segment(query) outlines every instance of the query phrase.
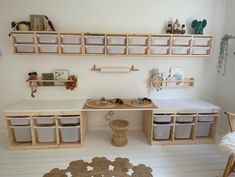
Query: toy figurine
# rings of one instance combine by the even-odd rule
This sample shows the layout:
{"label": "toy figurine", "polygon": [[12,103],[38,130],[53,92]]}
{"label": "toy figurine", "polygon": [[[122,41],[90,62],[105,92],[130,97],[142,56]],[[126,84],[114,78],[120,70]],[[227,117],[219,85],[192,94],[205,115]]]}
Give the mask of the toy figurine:
{"label": "toy figurine", "polygon": [[173,32],[173,26],[172,22],[169,22],[167,28],[166,33],[168,34],[172,34]]}
{"label": "toy figurine", "polygon": [[66,89],[68,90],[71,89],[69,90],[74,90],[74,89],[77,85],[77,77],[73,75],[72,75],[70,76],[69,76],[68,80],[71,80],[73,82],[66,82]]}
{"label": "toy figurine", "polygon": [[203,21],[193,20],[191,25],[193,29],[194,27],[195,30],[195,34],[203,34],[203,30],[206,26],[207,25],[207,21],[204,19]]}
{"label": "toy figurine", "polygon": [[187,25],[183,24],[181,26],[181,34],[185,34],[186,32],[186,26]]}
{"label": "toy figurine", "polygon": [[176,19],[176,20],[173,27],[173,33],[176,34],[181,34],[180,24],[178,19]]}
{"label": "toy figurine", "polygon": [[37,88],[39,84],[40,83],[33,80],[38,80],[37,76],[37,72],[31,72],[29,73],[28,74],[29,78],[25,81],[30,83],[29,84],[31,88],[31,97],[35,97],[34,93],[38,92],[37,91]]}

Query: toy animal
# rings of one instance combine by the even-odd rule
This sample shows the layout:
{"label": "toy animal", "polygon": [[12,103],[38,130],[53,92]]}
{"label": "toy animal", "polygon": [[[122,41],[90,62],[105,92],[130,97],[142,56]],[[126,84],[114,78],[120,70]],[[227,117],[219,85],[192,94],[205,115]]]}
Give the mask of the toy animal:
{"label": "toy animal", "polygon": [[203,30],[206,26],[207,25],[207,21],[204,19],[203,21],[193,20],[191,25],[193,29],[194,27],[195,30],[195,34],[203,34]]}
{"label": "toy animal", "polygon": [[158,69],[154,69],[151,71],[150,82],[150,86],[151,88],[155,88],[157,92],[158,91],[161,90],[162,82],[162,77]]}
{"label": "toy animal", "polygon": [[70,76],[69,76],[68,80],[71,80],[73,82],[66,82],[66,89],[69,90],[74,90],[75,87],[77,87],[77,77],[73,75],[72,75]]}
{"label": "toy animal", "polygon": [[28,73],[29,78],[25,81],[30,83],[29,84],[31,88],[31,97],[35,97],[34,93],[38,92],[37,91],[37,88],[39,84],[39,82],[32,81],[34,80],[38,80],[37,76],[37,72],[32,72]]}

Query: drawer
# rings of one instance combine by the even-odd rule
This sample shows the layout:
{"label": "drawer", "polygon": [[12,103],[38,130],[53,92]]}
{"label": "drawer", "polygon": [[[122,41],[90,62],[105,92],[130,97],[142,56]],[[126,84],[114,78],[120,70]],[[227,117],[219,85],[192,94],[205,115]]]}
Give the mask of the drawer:
{"label": "drawer", "polygon": [[160,115],[154,115],[154,120],[152,120],[156,123],[170,123],[172,121],[172,117],[175,115],[164,115],[158,114]]}
{"label": "drawer", "polygon": [[32,141],[31,128],[30,126],[11,126],[10,128],[14,129],[13,130],[13,131],[15,142],[30,142]]}
{"label": "drawer", "polygon": [[35,120],[36,124],[41,125],[54,125],[55,123],[55,117],[53,116],[34,116],[33,119]]}
{"label": "drawer", "polygon": [[148,37],[146,36],[129,36],[128,39],[128,45],[144,45],[142,46],[147,45],[147,41]]}
{"label": "drawer", "polygon": [[188,46],[190,41],[191,37],[172,37],[172,45],[181,45]]}
{"label": "drawer", "polygon": [[193,122],[193,117],[196,115],[191,114],[189,115],[183,114],[181,115],[176,115],[176,122],[184,123]]}
{"label": "drawer", "polygon": [[171,52],[172,55],[185,55],[189,54],[189,47],[172,47]]}
{"label": "drawer", "polygon": [[107,49],[107,53],[110,54],[125,54],[126,52],[126,47],[124,46],[108,46]]}
{"label": "drawer", "polygon": [[88,54],[104,54],[105,53],[104,50],[104,46],[86,46],[85,49],[85,53]]}
{"label": "drawer", "polygon": [[76,142],[80,141],[80,126],[63,126],[59,127],[59,128],[61,136],[61,141],[66,143],[67,141],[67,143],[70,142]]}
{"label": "drawer", "polygon": [[192,45],[197,46],[209,46],[209,42],[210,42],[212,38],[195,38],[197,37],[193,38]]}
{"label": "drawer", "polygon": [[79,124],[80,122],[80,115],[60,115],[62,116],[58,116],[59,121],[61,125],[75,124]]}
{"label": "drawer", "polygon": [[30,125],[30,117],[26,116],[15,116],[13,117],[7,117],[7,121],[8,119],[10,123],[10,125],[19,126],[23,126]]}
{"label": "drawer", "polygon": [[214,114],[199,114],[198,117],[198,121],[201,122],[213,122],[216,115]]}
{"label": "drawer", "polygon": [[170,138],[170,134],[172,126],[171,124],[154,124],[153,127],[153,139],[158,140],[166,140]]}
{"label": "drawer", "polygon": [[169,45],[169,41],[170,37],[151,37],[151,45]]}
{"label": "drawer", "polygon": [[81,46],[79,45],[61,45],[62,49],[62,53],[67,53],[76,54],[80,54],[81,52]]}
{"label": "drawer", "polygon": [[90,45],[103,45],[106,43],[104,41],[105,37],[103,36],[97,36],[93,35],[95,36],[91,35],[85,35],[85,44]]}
{"label": "drawer", "polygon": [[81,44],[81,35],[61,35],[61,40],[62,44]]}
{"label": "drawer", "polygon": [[107,44],[110,45],[126,45],[126,36],[107,36]]}
{"label": "drawer", "polygon": [[35,53],[35,46],[32,44],[15,44],[15,47],[16,53]]}
{"label": "drawer", "polygon": [[187,139],[191,137],[192,127],[194,125],[186,124],[178,124],[176,125],[175,126],[175,138],[180,139]]}
{"label": "drawer", "polygon": [[46,142],[50,143],[48,142],[56,142],[56,128],[54,127],[33,127],[35,128],[38,142],[42,142],[42,143]]}
{"label": "drawer", "polygon": [[58,42],[57,34],[37,34],[38,40],[39,43],[44,44],[44,43],[55,44]]}
{"label": "drawer", "polygon": [[34,43],[34,35],[32,34],[13,34],[15,41],[15,43]]}
{"label": "drawer", "polygon": [[59,52],[58,49],[58,45],[38,45],[39,49],[39,52],[44,53],[58,53]]}
{"label": "drawer", "polygon": [[209,54],[208,50],[209,52],[209,47],[193,47],[192,50],[192,54],[195,55],[205,55]]}
{"label": "drawer", "polygon": [[157,55],[165,55],[169,54],[169,47],[151,47],[150,50],[150,54]]}
{"label": "drawer", "polygon": [[132,47],[128,47],[128,53],[131,54],[135,54],[139,55],[144,54],[142,55],[147,54],[147,47],[141,46],[130,46]]}

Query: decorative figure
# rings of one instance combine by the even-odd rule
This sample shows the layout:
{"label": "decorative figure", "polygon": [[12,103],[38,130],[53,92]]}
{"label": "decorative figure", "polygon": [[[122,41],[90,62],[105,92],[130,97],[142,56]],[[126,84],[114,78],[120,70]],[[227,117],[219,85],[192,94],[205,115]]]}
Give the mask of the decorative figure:
{"label": "decorative figure", "polygon": [[178,19],[176,19],[176,20],[173,27],[173,34],[181,34],[180,24]]}
{"label": "decorative figure", "polygon": [[44,19],[44,30],[47,31],[55,31],[55,29],[52,23],[46,15],[43,15]]}
{"label": "decorative figure", "polygon": [[155,88],[157,92],[158,91],[161,90],[162,82],[162,77],[158,69],[154,69],[151,71],[150,82],[150,86],[151,88]]}
{"label": "decorative figure", "polygon": [[168,34],[172,34],[173,32],[173,26],[172,22],[169,22],[167,26],[166,34],[167,33]]}
{"label": "decorative figure", "polygon": [[185,34],[186,32],[186,26],[187,25],[183,24],[181,26],[181,34]]}
{"label": "decorative figure", "polygon": [[207,24],[207,20],[205,19],[202,20],[204,21],[193,20],[191,25],[193,29],[194,27],[195,31],[195,34],[203,34],[203,30],[206,26]]}
{"label": "decorative figure", "polygon": [[15,21],[11,22],[11,26],[14,32],[16,30],[23,31],[29,31],[30,23],[31,22],[25,21],[21,21],[17,23]]}
{"label": "decorative figure", "polygon": [[27,83],[28,81],[31,88],[31,97],[35,97],[34,93],[38,92],[37,91],[37,87],[39,84],[40,83],[33,80],[38,80],[37,76],[37,72],[31,72],[29,73],[28,74],[29,77],[26,81]]}
{"label": "decorative figure", "polygon": [[70,76],[69,76],[68,80],[71,80],[71,82],[66,82],[66,89],[69,90],[74,90],[75,87],[77,87],[77,77],[73,75],[72,75]]}

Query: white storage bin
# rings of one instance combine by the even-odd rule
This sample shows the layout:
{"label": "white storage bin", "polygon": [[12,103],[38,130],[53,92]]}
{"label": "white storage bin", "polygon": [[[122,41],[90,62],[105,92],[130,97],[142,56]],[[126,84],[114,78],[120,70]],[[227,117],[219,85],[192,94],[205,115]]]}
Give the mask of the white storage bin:
{"label": "white storage bin", "polygon": [[198,121],[201,122],[213,122],[214,121],[215,115],[213,114],[199,114],[198,117]]}
{"label": "white storage bin", "polygon": [[63,34],[65,35],[61,35],[61,40],[62,44],[81,44],[81,35],[77,35],[73,34],[75,35],[71,35]]}
{"label": "white storage bin", "polygon": [[193,45],[198,46],[208,46],[209,42],[211,39],[212,38],[202,38],[197,37],[193,38],[192,46]]}
{"label": "white storage bin", "polygon": [[192,47],[192,54],[195,55],[204,55],[208,54],[209,47]]}
{"label": "white storage bin", "polygon": [[35,119],[36,124],[41,125],[50,125],[55,124],[55,120],[54,116],[38,116],[36,117],[36,116],[32,118]]}
{"label": "white storage bin", "polygon": [[147,52],[147,47],[137,46],[131,46],[133,47],[128,47],[128,53],[131,54],[146,54],[147,53],[146,50]]}
{"label": "white storage bin", "polygon": [[196,136],[199,137],[205,137],[210,135],[210,129],[213,122],[198,122],[197,125]]}
{"label": "white storage bin", "polygon": [[13,35],[15,39],[15,43],[34,43],[34,35],[32,34],[13,34]]}
{"label": "white storage bin", "polygon": [[59,127],[61,135],[61,141],[64,142],[76,142],[80,141],[80,126],[71,126],[67,127]]}
{"label": "white storage bin", "polygon": [[16,53],[35,53],[35,46],[32,44],[17,44],[15,45],[16,51]]}
{"label": "white storage bin", "polygon": [[13,130],[14,137],[16,142],[31,142],[32,140],[31,131],[31,127],[29,126],[11,126],[10,128],[14,129]]}
{"label": "white storage bin", "polygon": [[48,43],[46,44],[51,43],[49,44],[53,43],[51,44],[56,43],[58,42],[57,35],[58,34],[37,34],[38,38],[38,42],[42,44],[44,43]]}
{"label": "white storage bin", "polygon": [[64,125],[69,124],[76,124],[80,123],[80,116],[78,115],[61,115],[63,116],[58,116],[58,118],[60,122],[60,124]]}
{"label": "white storage bin", "polygon": [[174,55],[187,55],[188,53],[188,49],[190,48],[186,47],[174,47],[171,49],[171,53]]}
{"label": "white storage bin", "polygon": [[184,46],[188,45],[187,46],[189,45],[189,40],[190,42],[191,37],[173,37],[172,40],[172,45],[186,45]]}
{"label": "white storage bin", "polygon": [[105,37],[104,36],[100,36],[96,35],[98,36],[92,35],[86,35],[85,38],[85,44],[90,45],[104,45],[104,39]]}
{"label": "white storage bin", "polygon": [[160,140],[164,140],[165,138],[165,140],[170,138],[170,134],[172,125],[170,124],[154,124],[153,131],[153,139]]}
{"label": "white storage bin", "polygon": [[38,141],[39,142],[55,142],[56,140],[56,128],[54,127],[35,127],[37,135]]}
{"label": "white storage bin", "polygon": [[151,37],[151,45],[168,45],[169,43],[169,41],[170,37]]}
{"label": "white storage bin", "polygon": [[172,119],[173,115],[160,115],[162,114],[156,115],[155,113],[154,118],[154,122],[157,123],[170,123]]}
{"label": "white storage bin", "polygon": [[151,47],[150,49],[150,53],[154,55],[164,55],[168,54],[169,47]]}
{"label": "white storage bin", "polygon": [[62,47],[62,53],[66,53],[77,54],[81,53],[81,46],[79,45],[64,45],[60,46]]}
{"label": "white storage bin", "polygon": [[190,138],[192,129],[192,125],[188,124],[177,124],[175,127],[175,138],[183,139]]}
{"label": "white storage bin", "polygon": [[193,122],[193,119],[194,115],[185,115],[181,114],[183,115],[176,115],[176,122],[184,123]]}
{"label": "white storage bin", "polygon": [[25,125],[30,125],[30,118],[27,116],[16,116],[12,117],[7,117],[7,121],[8,119],[10,123],[10,125],[22,125],[20,126]]}
{"label": "white storage bin", "polygon": [[126,47],[124,46],[108,46],[107,49],[107,53],[110,54],[125,54],[126,52]]}
{"label": "white storage bin", "polygon": [[86,46],[85,49],[86,54],[104,54],[104,46]]}
{"label": "white storage bin", "polygon": [[146,36],[129,36],[128,39],[128,45],[147,45],[147,41],[148,37]]}
{"label": "white storage bin", "polygon": [[125,45],[126,43],[126,36],[107,36],[107,44],[110,45]]}
{"label": "white storage bin", "polygon": [[39,45],[39,52],[44,53],[58,53],[58,45]]}

